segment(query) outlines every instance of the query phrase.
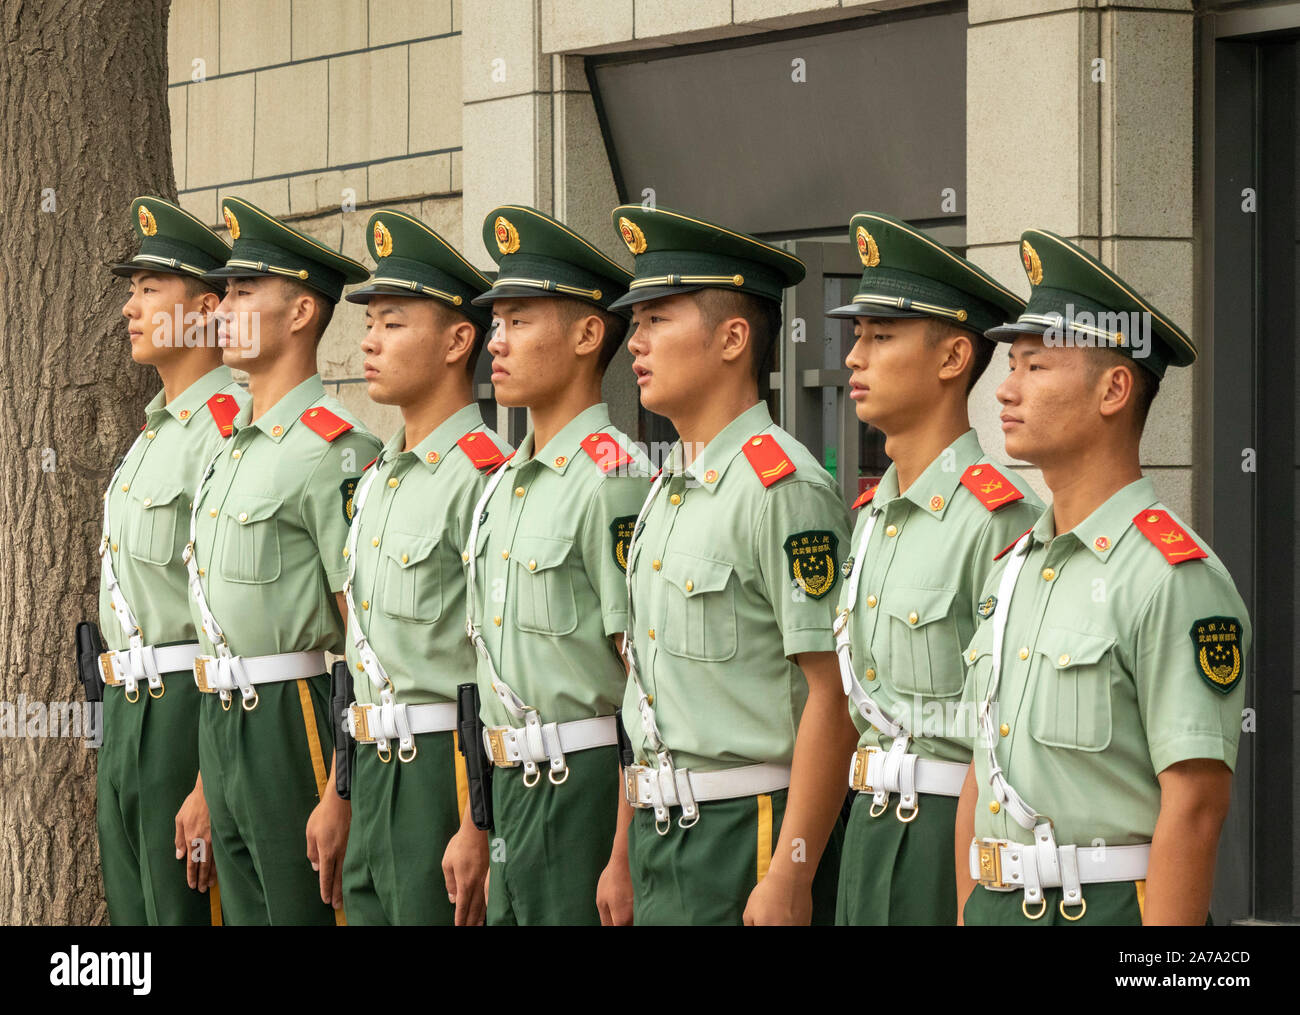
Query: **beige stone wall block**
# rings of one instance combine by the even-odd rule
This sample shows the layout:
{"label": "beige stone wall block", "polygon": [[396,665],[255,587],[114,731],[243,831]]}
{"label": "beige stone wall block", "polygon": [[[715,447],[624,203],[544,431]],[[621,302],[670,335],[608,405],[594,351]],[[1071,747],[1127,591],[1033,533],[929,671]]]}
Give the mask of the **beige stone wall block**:
{"label": "beige stone wall block", "polygon": [[328,87],[328,61],[320,60],[257,72],[254,159],[254,175],[259,178],[321,167],[327,163],[328,107],[321,100]]}
{"label": "beige stone wall block", "polygon": [[[168,79],[170,83],[190,82],[199,69],[206,78],[219,73],[219,0],[173,0],[170,9],[168,25]],[[202,68],[194,68],[194,59],[203,60]]]}
{"label": "beige stone wall block", "polygon": [[490,3],[472,3],[464,10],[465,24],[462,37],[463,97],[466,103],[550,90],[550,61],[538,56],[539,28],[535,0],[494,0]]}
{"label": "beige stone wall block", "polygon": [[329,60],[329,165],[351,164],[406,154],[408,150],[407,97],[407,48],[399,46]]}
{"label": "beige stone wall block", "polygon": [[1095,9],[1098,5],[1097,0],[969,0],[968,9],[968,18],[971,25],[1007,20],[1025,18],[1080,9]]}
{"label": "beige stone wall block", "polygon": [[363,382],[358,383],[341,383],[334,385],[327,385],[327,390],[333,389],[333,393],[346,408],[353,413],[382,441],[386,443],[402,425],[401,411],[395,406],[381,405],[370,400],[367,394],[367,385]]}
{"label": "beige stone wall block", "polygon": [[483,219],[492,208],[502,204],[524,204],[547,210],[552,202],[548,158],[545,165],[538,165],[537,154],[550,146],[551,97],[526,95],[467,105],[464,109],[464,189],[463,193],[465,232],[463,253],[471,263],[483,270],[495,270],[495,263],[482,244],[481,227]]}
{"label": "beige stone wall block", "polygon": [[590,93],[590,84],[586,74],[584,58],[580,56],[562,55],[550,56],[552,71],[554,92],[575,91]]}
{"label": "beige stone wall block", "polygon": [[462,140],[462,93],[461,36],[452,36],[409,46],[410,111],[409,116],[409,151],[416,152],[459,147]]}
{"label": "beige stone wall block", "polygon": [[178,191],[186,189],[186,156],[187,88],[181,88],[169,88],[167,93],[170,125],[170,140],[174,173]]}
{"label": "beige stone wall block", "polygon": [[345,200],[349,200],[353,208],[365,205],[369,199],[366,167],[342,171],[330,171],[289,177],[291,213],[296,216],[339,210]]}
{"label": "beige stone wall block", "polygon": [[292,0],[292,59],[296,61],[324,55],[366,48],[368,44],[368,25],[367,0]]}
{"label": "beige stone wall block", "polygon": [[286,217],[289,213],[289,196],[287,179],[281,179],[248,183],[218,189],[218,215],[221,215],[220,202],[229,197],[239,197],[257,206],[269,214],[278,218]]}
{"label": "beige stone wall block", "polygon": [[[1030,224],[1068,235],[1081,232],[1081,191],[1087,188],[1081,132],[1088,131],[1081,109],[1081,14],[1066,13],[1025,20],[972,27],[967,34],[967,239],[974,246],[1011,242]],[[1091,155],[1091,176],[1096,178],[1096,153]]]}
{"label": "beige stone wall block", "polygon": [[453,247],[460,251],[463,241],[462,202],[459,196],[426,199],[420,202],[418,213],[412,213],[441,236]]}
{"label": "beige stone wall block", "polygon": [[839,0],[733,0],[733,19],[736,24],[762,24],[766,27],[792,27],[837,18],[859,16],[860,11],[845,15],[842,11]]}
{"label": "beige stone wall block", "polygon": [[879,11],[885,11],[896,10],[927,5],[931,0],[841,0],[841,5],[850,16],[860,16]]}
{"label": "beige stone wall block", "polygon": [[1194,20],[1192,14],[1108,11],[1102,15],[1102,53],[1107,59],[1107,81],[1104,87],[1102,131],[1110,149],[1102,164],[1102,232],[1107,234],[1180,237],[1191,236],[1195,195],[1193,191],[1194,89]]}
{"label": "beige stone wall block", "polygon": [[221,0],[220,22],[221,66],[223,74],[264,67],[287,62],[291,59],[291,0]]}
{"label": "beige stone wall block", "polygon": [[370,32],[369,45],[376,46],[447,33],[453,30],[451,0],[369,0]]}
{"label": "beige stone wall block", "polygon": [[732,25],[732,0],[639,0],[635,5],[635,34],[637,38],[674,35],[695,31],[720,28]]}
{"label": "beige stone wall block", "polygon": [[632,39],[634,32],[634,0],[591,0],[577,5],[570,0],[541,0],[540,44],[542,53],[573,52],[591,47],[622,43]]}
{"label": "beige stone wall block", "polygon": [[372,201],[387,203],[391,201],[430,194],[445,194],[451,191],[450,153],[373,164],[368,167],[369,181],[368,191]]}
{"label": "beige stone wall block", "polygon": [[563,159],[558,159],[555,171],[555,215],[620,263],[631,269],[631,258],[625,245],[618,239],[609,213],[618,203],[617,189],[610,169],[592,99],[588,93],[559,93],[554,97],[555,135],[564,145]]}
{"label": "beige stone wall block", "polygon": [[462,173],[461,169],[462,165],[462,150],[456,150],[451,153],[451,187],[453,192],[459,192],[463,190]]}
{"label": "beige stone wall block", "polygon": [[[1200,528],[1193,495],[1193,472],[1191,468],[1144,468],[1143,472],[1152,482],[1157,498],[1195,530]],[[1159,399],[1154,405],[1159,406]]]}
{"label": "beige stone wall block", "polygon": [[187,161],[186,182],[189,188],[201,188],[225,182],[249,179],[253,174],[253,141],[254,74],[247,74],[221,78],[188,86],[187,143]]}
{"label": "beige stone wall block", "polygon": [[207,225],[214,226],[220,224],[222,220],[217,201],[217,192],[215,188],[201,190],[181,191],[178,196],[178,204],[184,209],[194,215]]}

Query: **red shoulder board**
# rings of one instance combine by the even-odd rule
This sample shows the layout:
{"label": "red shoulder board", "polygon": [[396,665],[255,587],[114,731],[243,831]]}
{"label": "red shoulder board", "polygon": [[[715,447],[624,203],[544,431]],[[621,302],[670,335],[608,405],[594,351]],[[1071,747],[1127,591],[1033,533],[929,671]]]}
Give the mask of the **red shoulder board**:
{"label": "red shoulder board", "polygon": [[372,466],[378,461],[378,456],[373,459],[363,467],[363,472],[367,470]]}
{"label": "red shoulder board", "polygon": [[771,435],[764,434],[756,436],[746,441],[742,448],[745,456],[758,475],[764,487],[768,487],[785,476],[795,472],[796,468],[780,446]]}
{"label": "red shoulder board", "polygon": [[960,477],[960,481],[988,510],[992,511],[1003,505],[1023,498],[1023,494],[993,466],[986,464],[980,464],[969,467]]}
{"label": "red shoulder board", "polygon": [[299,418],[310,429],[328,442],[331,442],[339,436],[353,428],[352,424],[344,420],[322,406],[318,406],[309,409]]}
{"label": "red shoulder board", "polygon": [[222,437],[225,438],[231,436],[233,432],[233,421],[239,412],[239,406],[235,399],[229,395],[223,394],[216,394],[209,399],[206,404]]}
{"label": "red shoulder board", "polygon": [[602,473],[606,473],[633,460],[631,455],[623,448],[613,436],[604,432],[591,433],[580,442],[583,449],[590,456]]}
{"label": "red shoulder board", "polygon": [[489,468],[489,473],[494,472],[501,466],[513,458],[515,452],[513,450],[510,455],[504,456],[499,463]]}
{"label": "red shoulder board", "polygon": [[473,432],[463,436],[458,440],[457,444],[477,469],[491,469],[503,463],[506,459],[487,434],[483,432]]}
{"label": "red shoulder board", "polygon": [[1153,508],[1140,511],[1133,519],[1133,523],[1163,555],[1169,564],[1177,564],[1185,561],[1208,557],[1207,553],[1193,541],[1190,535],[1162,509]]}
{"label": "red shoulder board", "polygon": [[1003,549],[996,554],[993,559],[995,561],[999,560],[1011,550],[1023,537],[1025,535],[1032,531],[1032,527],[1019,536]]}
{"label": "red shoulder board", "polygon": [[851,505],[851,510],[855,510],[871,501],[879,485],[870,488],[862,493]]}

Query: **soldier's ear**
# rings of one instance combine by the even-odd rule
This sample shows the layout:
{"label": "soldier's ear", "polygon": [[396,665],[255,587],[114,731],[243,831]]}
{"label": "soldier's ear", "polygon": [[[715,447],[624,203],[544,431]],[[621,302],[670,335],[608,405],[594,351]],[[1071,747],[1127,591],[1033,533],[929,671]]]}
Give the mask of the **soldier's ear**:
{"label": "soldier's ear", "polygon": [[212,291],[208,290],[201,294],[198,301],[198,305],[197,309],[204,319],[211,317],[215,312],[221,301],[221,296]]}
{"label": "soldier's ear", "polygon": [[1133,403],[1136,392],[1135,378],[1133,372],[1137,368],[1127,363],[1119,363],[1102,370],[1098,379],[1101,400],[1098,408],[1104,417],[1114,416]]}
{"label": "soldier's ear", "polygon": [[748,318],[738,315],[720,322],[717,333],[720,339],[721,354],[724,361],[731,362],[741,358],[746,348],[752,347],[753,335]]}

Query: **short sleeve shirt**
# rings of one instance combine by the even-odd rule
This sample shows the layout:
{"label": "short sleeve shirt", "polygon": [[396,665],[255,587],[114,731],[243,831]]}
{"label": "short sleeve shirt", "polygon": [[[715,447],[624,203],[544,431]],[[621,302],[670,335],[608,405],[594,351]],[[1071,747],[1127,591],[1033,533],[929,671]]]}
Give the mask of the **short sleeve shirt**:
{"label": "short sleeve shirt", "polygon": [[[807,449],[773,423],[765,403],[760,402],[733,419],[684,469],[680,443],[671,452],[660,491],[645,517],[632,554],[632,625],[641,682],[652,699],[660,735],[678,767],[715,771],[757,763],[790,764],[807,691],[806,679],[792,658],[801,653],[833,651],[834,592],[849,536],[849,515],[837,487]],[[764,437],[772,439],[792,473],[775,461],[771,467],[786,473],[766,487],[744,452],[745,444]],[[636,687],[628,683],[622,717],[639,760],[655,757],[642,731]]]}
{"label": "short sleeve shirt", "polygon": [[[146,408],[145,427],[121,464],[108,490],[109,554],[120,589],[138,623],[146,644],[161,645],[196,641],[195,628],[190,612],[186,569],[181,556],[188,539],[190,499],[200,474],[223,440],[216,418],[206,403],[212,398],[220,411],[225,400],[240,407],[250,398],[234,381],[230,369],[221,365],[197,380],[169,403],[160,391]],[[107,587],[100,587],[100,627],[108,648],[119,650],[128,648],[128,637],[111,608]]]}
{"label": "short sleeve shirt", "polygon": [[[358,477],[380,450],[380,442],[334,398],[326,395],[318,374],[297,385],[253,423],[251,403],[240,411],[233,436],[227,440],[196,494],[194,553],[208,604],[234,654],[252,656],[303,651],[344,652],[343,625],[334,595],[346,581],[347,562],[343,555]],[[351,426],[330,440],[310,428],[301,417],[323,410]],[[202,629],[198,606],[191,598],[191,614],[205,652],[213,649]]]}
{"label": "short sleeve shirt", "polygon": [[[458,410],[411,450],[404,450],[406,438],[404,427],[386,444],[375,466],[363,507],[352,522],[357,529],[352,594],[358,625],[391,681],[397,701],[412,705],[455,701],[457,686],[475,671],[476,655],[465,629],[465,577],[462,555],[474,509],[485,485],[491,465],[510,452],[509,446],[485,426],[477,403]],[[377,703],[380,697],[367,672],[358,672],[358,653],[350,635],[347,640],[347,659],[355,677],[356,700],[362,703]]]}
{"label": "short sleeve shirt", "polygon": [[[1222,562],[1156,498],[1150,481],[1144,477],[1122,488],[1072,531],[1056,535],[1050,506],[1037,520],[1009,608],[994,719],[997,758],[1007,780],[1035,811],[1052,819],[1058,843],[1127,845],[1151,841],[1160,805],[1159,773],[1176,762],[1196,758],[1218,759],[1232,769],[1236,760],[1244,692],[1244,664],[1252,630],[1245,606]],[[1029,835],[1001,808],[992,812],[987,751],[975,740],[974,762],[980,795],[975,817],[976,836],[1029,841]],[[981,622],[965,654],[969,668],[968,700],[982,703],[991,682],[993,619]],[[1011,554],[1005,555],[984,586],[985,596],[994,596]],[[1136,523],[1151,524],[1155,538],[1183,561],[1172,564]],[[1208,555],[1197,559],[1194,545]]]}
{"label": "short sleeve shirt", "polygon": [[[610,637],[625,630],[628,615],[623,554],[648,487],[648,460],[611,422],[606,404],[599,403],[579,413],[538,451],[531,431],[502,469],[506,470],[485,507],[477,543],[475,615],[499,677],[546,722],[565,722],[614,713],[622,697],[627,673]],[[493,692],[488,665],[480,659],[478,669],[483,721],[489,725],[518,725]],[[624,457],[632,460],[604,471],[582,443],[594,434],[609,435],[597,452],[607,464]]]}
{"label": "short sleeve shirt", "polygon": [[[858,511],[851,552],[855,558],[864,552],[860,541],[869,515],[877,517],[863,563],[850,620],[852,657],[859,684],[889,718],[900,721],[913,736],[909,751],[925,758],[964,763],[971,759],[970,746],[955,727],[967,669],[961,653],[978,624],[979,593],[999,551],[1030,528],[1043,507],[1036,494],[985,458],[974,430],[969,430],[942,452],[901,495],[895,466],[890,465],[870,501]],[[892,740],[876,731],[850,701],[850,713],[861,734],[860,745],[887,748]],[[847,608],[848,580],[841,584],[839,609]],[[980,495],[961,482],[968,469]]]}

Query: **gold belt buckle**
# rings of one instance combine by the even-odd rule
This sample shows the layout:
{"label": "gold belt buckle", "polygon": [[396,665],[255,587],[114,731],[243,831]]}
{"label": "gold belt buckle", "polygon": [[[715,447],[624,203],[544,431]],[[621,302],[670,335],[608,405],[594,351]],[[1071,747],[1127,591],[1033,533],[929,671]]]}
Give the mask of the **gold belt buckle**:
{"label": "gold belt buckle", "polygon": [[977,841],[979,869],[979,884],[987,888],[998,890],[1018,887],[1002,881],[1000,850],[1001,846],[1011,846],[1010,840],[988,839],[981,839]]}
{"label": "gold belt buckle", "polygon": [[201,693],[214,693],[214,690],[207,681],[206,676],[205,667],[209,657],[201,656],[196,656],[193,667],[196,685]]}
{"label": "gold belt buckle", "polygon": [[509,727],[487,727],[489,750],[493,766],[502,768],[519,767],[519,762],[508,759],[505,743],[504,736]]}
{"label": "gold belt buckle", "polygon": [[368,726],[368,711],[371,706],[367,704],[355,704],[350,707],[353,723],[353,737],[357,742],[366,743],[373,743],[374,739],[370,734]]}
{"label": "gold belt buckle", "polygon": [[118,686],[123,682],[116,678],[113,670],[112,661],[114,653],[110,652],[101,654],[98,659],[99,667],[104,680],[105,684],[111,686]]}
{"label": "gold belt buckle", "polygon": [[859,792],[875,793],[873,787],[866,783],[866,779],[869,759],[872,754],[880,752],[880,748],[872,746],[858,748],[855,753],[851,782],[851,788]]}
{"label": "gold belt buckle", "polygon": [[630,805],[635,808],[644,806],[640,803],[636,788],[638,772],[641,766],[632,765],[624,768],[624,788],[625,798]]}

